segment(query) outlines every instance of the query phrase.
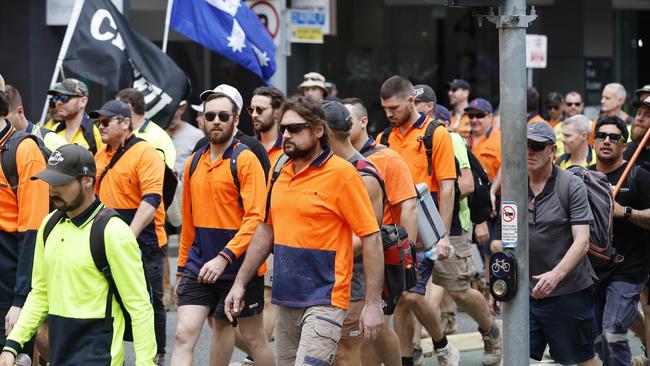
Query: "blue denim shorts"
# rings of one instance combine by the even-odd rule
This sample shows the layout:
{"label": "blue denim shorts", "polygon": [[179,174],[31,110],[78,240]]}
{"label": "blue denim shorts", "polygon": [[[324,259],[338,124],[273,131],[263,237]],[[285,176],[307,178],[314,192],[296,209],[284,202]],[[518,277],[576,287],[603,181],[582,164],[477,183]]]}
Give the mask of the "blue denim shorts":
{"label": "blue denim shorts", "polygon": [[564,365],[571,365],[586,361],[594,357],[595,353],[594,343],[596,334],[594,318],[593,291],[591,287],[575,293],[539,299],[529,298],[530,350],[530,357],[537,360],[541,360],[547,343],[550,348],[550,355],[557,362]]}

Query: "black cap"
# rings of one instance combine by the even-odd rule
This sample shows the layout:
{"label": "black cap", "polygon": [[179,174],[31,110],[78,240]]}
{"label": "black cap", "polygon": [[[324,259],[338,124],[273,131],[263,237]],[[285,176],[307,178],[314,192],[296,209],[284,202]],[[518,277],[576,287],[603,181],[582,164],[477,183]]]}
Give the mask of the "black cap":
{"label": "black cap", "polygon": [[453,79],[452,81],[448,83],[449,89],[464,89],[470,91],[471,91],[471,89],[470,84],[466,81],[462,79]]}
{"label": "black cap", "polygon": [[131,117],[131,113],[129,108],[127,104],[119,100],[110,100],[103,105],[99,110],[94,110],[88,114],[90,118],[95,119],[99,118],[100,116],[107,117],[112,117],[118,115],[125,117]]}
{"label": "black cap", "polygon": [[77,144],[67,144],[60,147],[52,153],[47,162],[47,166],[45,170],[31,177],[32,180],[39,179],[43,180],[49,184],[54,186],[63,185],[78,177],[89,176],[91,177],[96,176],[96,167],[94,158],[90,152],[85,148]]}
{"label": "black cap", "polygon": [[419,102],[436,102],[436,97],[435,93],[431,87],[427,85],[423,84],[419,84],[414,86],[415,96],[415,100]]}
{"label": "black cap", "polygon": [[332,101],[326,100],[321,102],[321,105],[325,113],[326,118],[326,122],[330,128],[334,130],[346,132],[350,130],[352,126],[352,117],[349,111],[344,105],[337,101]]}

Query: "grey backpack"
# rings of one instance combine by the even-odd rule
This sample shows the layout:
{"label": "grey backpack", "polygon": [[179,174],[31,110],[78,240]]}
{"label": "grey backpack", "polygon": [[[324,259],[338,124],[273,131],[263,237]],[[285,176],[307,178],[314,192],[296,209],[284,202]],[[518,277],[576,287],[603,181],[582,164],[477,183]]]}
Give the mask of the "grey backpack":
{"label": "grey backpack", "polygon": [[622,255],[616,254],[615,249],[612,244],[614,199],[610,185],[606,175],[600,172],[587,169],[580,166],[571,166],[564,172],[560,170],[557,177],[557,190],[559,199],[563,209],[568,217],[570,217],[569,198],[569,192],[572,174],[578,177],[585,185],[587,189],[588,199],[589,205],[594,219],[590,225],[589,249],[588,255],[593,268],[596,269],[601,268],[611,263],[621,263],[624,259]]}

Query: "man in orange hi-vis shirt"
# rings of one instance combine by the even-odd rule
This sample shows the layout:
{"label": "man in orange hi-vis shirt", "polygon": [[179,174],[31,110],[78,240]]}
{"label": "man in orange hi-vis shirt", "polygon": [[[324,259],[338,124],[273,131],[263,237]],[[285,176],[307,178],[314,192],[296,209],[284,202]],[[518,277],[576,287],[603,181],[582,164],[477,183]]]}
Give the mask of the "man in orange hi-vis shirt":
{"label": "man in orange hi-vis shirt", "polygon": [[308,97],[299,96],[288,99],[281,107],[280,131],[283,137],[284,152],[290,159],[285,165],[277,163],[270,180],[265,222],[258,226],[249,251],[226,301],[226,311],[231,317],[240,314],[246,291],[245,285],[273,249],[274,257],[273,303],[277,306],[276,337],[276,364],[281,366],[298,365],[328,365],[332,363],[343,322],[350,300],[353,259],[352,233],[361,238],[365,284],[364,306],[360,316],[360,327],[366,341],[374,340],[382,329],[383,320],[380,302],[383,285],[383,254],[378,224],[361,177],[353,165],[334,155],[328,145],[328,129],[320,103]]}
{"label": "man in orange hi-vis shirt", "polygon": [[[233,351],[233,344],[222,340],[234,338],[233,324],[227,321],[224,311],[224,300],[247,253],[252,236],[263,217],[265,193],[265,176],[263,168],[253,152],[234,136],[243,102],[240,93],[233,86],[222,84],[213,89],[202,92],[201,98],[204,102],[204,131],[210,142],[191,156],[186,163],[183,186],[183,222],[179,245],[178,269],[175,294],[178,298],[178,321],[176,329],[176,342],[171,365],[192,365],[192,355],[206,317],[210,315],[213,334],[213,346],[217,347],[211,355],[211,364],[228,364]],[[264,307],[264,273],[267,266],[261,265],[246,283],[247,292],[246,306],[239,319],[239,329],[246,346],[257,365],[273,366],[273,354],[264,333],[262,312]]]}

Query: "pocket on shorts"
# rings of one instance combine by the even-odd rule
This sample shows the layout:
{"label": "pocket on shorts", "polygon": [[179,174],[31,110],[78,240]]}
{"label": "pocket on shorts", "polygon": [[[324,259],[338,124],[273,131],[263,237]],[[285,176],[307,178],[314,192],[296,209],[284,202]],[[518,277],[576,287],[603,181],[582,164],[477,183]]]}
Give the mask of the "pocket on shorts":
{"label": "pocket on shorts", "polygon": [[337,344],[341,337],[341,328],[327,321],[319,319],[319,321],[315,325],[314,331],[315,329],[316,334],[322,338],[328,339],[332,341]]}
{"label": "pocket on shorts", "polygon": [[596,333],[594,316],[592,315],[581,314],[575,317],[575,322],[579,335],[580,345],[593,345],[595,341],[595,333]]}

